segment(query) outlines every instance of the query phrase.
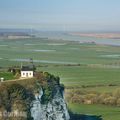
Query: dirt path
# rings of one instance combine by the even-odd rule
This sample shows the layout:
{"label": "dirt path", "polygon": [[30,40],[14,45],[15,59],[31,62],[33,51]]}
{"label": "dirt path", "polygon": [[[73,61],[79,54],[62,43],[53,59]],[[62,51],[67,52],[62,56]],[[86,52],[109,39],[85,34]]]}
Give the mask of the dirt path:
{"label": "dirt path", "polygon": [[18,78],[20,79],[8,80],[1,82],[2,83],[12,82],[25,80],[30,79],[34,79],[32,78]]}

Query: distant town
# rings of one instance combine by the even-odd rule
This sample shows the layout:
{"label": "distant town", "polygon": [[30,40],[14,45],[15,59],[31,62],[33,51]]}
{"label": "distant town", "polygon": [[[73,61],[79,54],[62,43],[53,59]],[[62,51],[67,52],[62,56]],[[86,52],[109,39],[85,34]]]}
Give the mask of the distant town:
{"label": "distant town", "polygon": [[25,30],[23,29],[16,29],[18,30],[14,29],[13,30],[11,29],[0,29],[0,38],[9,39],[18,39],[31,38],[35,37],[36,36],[32,35],[31,36],[32,30],[28,29],[30,30],[26,29]]}

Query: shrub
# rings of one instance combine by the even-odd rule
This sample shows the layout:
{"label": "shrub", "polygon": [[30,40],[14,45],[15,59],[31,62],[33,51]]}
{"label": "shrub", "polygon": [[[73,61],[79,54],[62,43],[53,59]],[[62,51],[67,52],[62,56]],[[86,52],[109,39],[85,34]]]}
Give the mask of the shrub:
{"label": "shrub", "polygon": [[120,108],[120,98],[119,99],[118,98],[116,102],[117,106],[119,106]]}
{"label": "shrub", "polygon": [[116,103],[116,98],[111,96],[109,97],[104,99],[104,104],[109,105],[115,105]]}
{"label": "shrub", "polygon": [[49,102],[52,98],[52,94],[53,90],[50,86],[47,85],[43,87],[43,93],[44,93],[41,99],[42,104],[45,104]]}
{"label": "shrub", "polygon": [[119,88],[114,91],[116,92],[113,92],[113,96],[118,99],[119,97],[120,99],[120,88]]}

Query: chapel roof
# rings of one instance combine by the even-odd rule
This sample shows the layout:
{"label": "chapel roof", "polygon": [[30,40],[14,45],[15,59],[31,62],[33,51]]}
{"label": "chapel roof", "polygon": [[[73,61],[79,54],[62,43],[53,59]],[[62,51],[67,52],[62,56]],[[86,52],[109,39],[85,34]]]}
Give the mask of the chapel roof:
{"label": "chapel roof", "polygon": [[33,65],[30,65],[26,66],[22,66],[21,71],[34,71],[34,66]]}

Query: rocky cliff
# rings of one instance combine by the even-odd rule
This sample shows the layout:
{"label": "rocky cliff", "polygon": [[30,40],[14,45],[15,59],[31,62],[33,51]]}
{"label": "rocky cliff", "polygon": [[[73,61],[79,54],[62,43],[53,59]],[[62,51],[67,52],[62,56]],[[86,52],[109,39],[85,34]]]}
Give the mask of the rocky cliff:
{"label": "rocky cliff", "polygon": [[70,118],[67,107],[66,103],[63,96],[64,88],[64,86],[60,84],[60,82],[59,77],[56,77],[48,73],[37,73],[35,78],[32,80],[26,80],[17,82],[1,84],[0,89],[0,120],[70,120]]}
{"label": "rocky cliff", "polygon": [[44,95],[44,93],[42,89],[40,90],[39,94],[34,97],[37,98],[33,101],[31,110],[31,114],[34,119],[35,120],[68,120],[70,119],[66,104],[64,99],[63,96],[60,91],[59,86],[57,86],[56,89],[56,93],[54,95],[52,100],[45,104],[42,104],[41,101],[42,95]]}
{"label": "rocky cliff", "polygon": [[32,116],[34,120],[68,120],[70,119],[66,104],[63,95],[64,97],[63,92],[64,94],[64,89],[63,85],[60,85],[59,77],[54,77],[54,76],[47,73],[45,73],[44,76],[45,76],[45,80],[38,82],[37,83],[37,91],[38,91],[36,95],[35,93],[35,100],[32,102],[31,115]]}

